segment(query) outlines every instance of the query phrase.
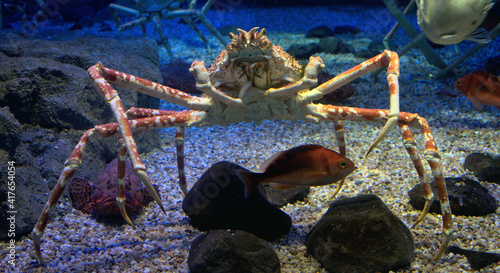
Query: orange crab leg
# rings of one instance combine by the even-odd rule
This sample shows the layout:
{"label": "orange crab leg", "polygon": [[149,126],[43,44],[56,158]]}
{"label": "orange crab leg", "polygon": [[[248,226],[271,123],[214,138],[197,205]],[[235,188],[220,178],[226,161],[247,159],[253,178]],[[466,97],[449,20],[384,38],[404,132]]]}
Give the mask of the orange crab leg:
{"label": "orange crab leg", "polygon": [[88,74],[90,78],[94,83],[99,92],[105,96],[109,92],[114,95],[115,91],[108,83],[134,91],[135,91],[164,100],[183,106],[187,107],[192,110],[205,110],[209,107],[211,99],[192,96],[182,91],[166,86],[138,77],[133,76],[128,74],[104,67],[101,62],[88,69]]}
{"label": "orange crab leg", "polygon": [[[339,152],[341,155],[346,156],[346,148],[345,137],[345,133],[343,125],[341,121],[334,121],[335,132],[336,134],[337,145],[339,148]],[[339,182],[337,187],[336,188],[334,193],[333,193],[331,198],[334,199],[340,191],[345,182],[346,179],[344,179]]]}
{"label": "orange crab leg", "polygon": [[185,168],[184,141],[184,131],[185,127],[177,127],[176,133],[175,136],[175,143],[177,154],[178,175],[179,177],[179,185],[184,195],[187,195],[188,191],[187,186],[187,182],[185,172]]}
{"label": "orange crab leg", "polygon": [[419,217],[413,225],[412,228],[419,224],[424,218],[430,208],[434,195],[431,189],[423,167],[422,162],[419,155],[417,151],[417,145],[408,126],[399,124],[400,130],[403,137],[403,145],[409,154],[415,168],[419,177],[420,183],[422,184],[423,188],[424,197],[426,201],[423,209]]}
{"label": "orange crab leg", "polygon": [[116,197],[117,205],[124,220],[131,226],[135,229],[135,226],[129,217],[126,211],[125,204],[126,199],[125,194],[125,173],[126,169],[127,151],[125,143],[122,137],[120,135],[118,142],[118,164],[117,176],[118,180],[117,189],[117,195]]}
{"label": "orange crab leg", "polygon": [[[421,129],[425,140],[425,158],[430,167],[437,186],[443,221],[443,233],[444,235],[441,247],[435,255],[434,260],[439,259],[443,254],[451,240],[452,236],[452,217],[444,176],[442,172],[439,153],[436,144],[426,120],[414,113],[401,112],[398,119],[396,120],[402,131],[405,147],[414,163],[416,169],[421,181],[426,181],[425,176],[425,172],[422,162],[416,155],[416,149],[413,144],[415,142],[409,130],[407,130],[409,126]],[[330,120],[334,121],[345,120],[362,121],[360,120],[386,122],[391,118],[391,110],[383,109],[370,109],[338,106],[317,104],[313,104],[307,107],[313,116],[323,120]],[[430,189],[425,189],[427,182],[423,182],[423,186],[426,191],[426,203],[425,207],[429,206],[432,199]],[[423,210],[419,217],[416,224],[423,220],[428,211]]]}
{"label": "orange crab leg", "polygon": [[[50,215],[67,185],[81,165],[82,160],[85,147],[90,140],[106,138],[113,136],[119,133],[119,125],[116,123],[110,123],[102,125],[95,126],[95,128],[87,130],[82,136],[64,165],[64,169],[61,174],[56,185],[52,191],[50,196],[32,232],[32,236],[36,257],[42,265],[45,265],[40,249],[40,241],[47,224]],[[186,110],[181,112],[169,111],[170,115],[156,117],[156,116],[137,119],[135,120],[126,120],[131,132],[135,132],[161,128],[180,127],[195,124],[203,116],[197,111],[192,111]],[[162,203],[155,189],[148,190],[165,214]],[[124,198],[124,194],[118,193],[120,197]],[[123,148],[118,152],[123,155]]]}
{"label": "orange crab leg", "polygon": [[400,71],[399,60],[397,53],[385,50],[382,53],[342,73],[312,90],[304,93],[301,98],[302,102],[302,105],[307,106],[311,100],[316,100],[321,98],[325,95],[334,91],[355,79],[356,79],[381,67],[388,66],[387,74],[387,78],[390,94],[390,111],[385,124],[381,131],[368,150],[367,155],[374,149],[397,123],[400,112],[399,105],[399,86],[398,79]]}
{"label": "orange crab leg", "polygon": [[[186,175],[185,177],[184,150],[184,126],[179,126],[176,131],[175,138],[175,143],[177,154],[178,173],[179,181],[179,185],[182,191],[185,195],[188,193]],[[131,107],[127,112],[128,117],[131,118],[154,117],[159,116],[166,116],[171,115],[179,112],[167,110],[160,110],[143,108],[139,108]]]}

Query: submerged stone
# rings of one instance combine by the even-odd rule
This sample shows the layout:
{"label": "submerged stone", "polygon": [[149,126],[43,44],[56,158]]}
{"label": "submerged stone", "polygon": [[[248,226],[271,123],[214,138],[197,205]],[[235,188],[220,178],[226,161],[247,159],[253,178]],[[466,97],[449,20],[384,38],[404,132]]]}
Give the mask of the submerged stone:
{"label": "submerged stone", "polygon": [[265,192],[261,186],[245,198],[243,184],[235,172],[236,169],[245,169],[236,164],[225,161],[215,164],[203,174],[186,196],[183,202],[183,210],[191,220],[192,225],[202,230],[228,229],[239,230],[244,230],[266,240],[273,240],[289,233],[292,223],[290,216],[273,205],[266,199]]}
{"label": "submerged stone", "polygon": [[[494,197],[490,195],[487,189],[474,180],[464,177],[457,178],[445,178],[446,185],[452,213],[456,215],[473,216],[482,216],[495,212],[498,206]],[[423,197],[423,189],[421,184],[419,184],[407,193],[410,199],[410,204],[416,209],[420,210],[424,207],[425,201]],[[441,210],[438,198],[435,197],[428,212],[441,213]],[[434,196],[438,197],[438,192],[434,181],[430,185],[433,192]]]}
{"label": "submerged stone", "polygon": [[215,230],[199,236],[193,241],[189,252],[188,261],[189,270],[193,273],[216,272],[224,273],[228,272],[249,273],[253,272],[272,273],[276,273],[281,272],[279,259],[272,247],[265,241],[247,232],[238,230]]}
{"label": "submerged stone", "polygon": [[306,240],[306,245],[309,252],[330,272],[381,272],[398,269],[410,264],[414,247],[412,234],[403,222],[393,214],[380,198],[372,194],[334,201],[327,211],[309,233]]}
{"label": "submerged stone", "polygon": [[472,153],[468,155],[463,165],[464,169],[471,171],[480,181],[484,181],[489,182],[500,184],[500,156],[497,156],[485,153]]}

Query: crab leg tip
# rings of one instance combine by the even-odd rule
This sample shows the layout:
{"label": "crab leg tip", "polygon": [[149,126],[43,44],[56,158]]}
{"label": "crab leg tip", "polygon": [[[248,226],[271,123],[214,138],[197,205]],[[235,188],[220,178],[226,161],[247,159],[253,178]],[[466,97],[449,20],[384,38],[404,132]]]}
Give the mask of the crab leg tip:
{"label": "crab leg tip", "polygon": [[40,246],[41,234],[37,234],[37,232],[33,230],[32,235],[33,244],[34,248],[36,257],[39,263],[44,267],[46,266],[46,265],[42,256]]}
{"label": "crab leg tip", "polygon": [[124,220],[131,226],[135,229],[135,226],[128,215],[126,211],[125,204],[125,200],[123,199],[119,199],[117,196],[117,204],[120,210],[120,212]]}
{"label": "crab leg tip", "polygon": [[439,250],[438,251],[434,256],[432,260],[432,262],[435,262],[441,258],[446,251],[451,241],[452,237],[453,237],[451,232],[446,232],[445,231],[443,240]]}

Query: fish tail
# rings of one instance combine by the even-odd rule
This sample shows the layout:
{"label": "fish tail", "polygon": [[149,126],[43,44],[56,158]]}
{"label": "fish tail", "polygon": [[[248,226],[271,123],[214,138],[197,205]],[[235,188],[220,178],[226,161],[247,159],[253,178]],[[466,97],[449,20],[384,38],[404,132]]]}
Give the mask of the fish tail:
{"label": "fish tail", "polygon": [[237,170],[236,173],[242,182],[244,186],[244,190],[245,198],[246,198],[256,189],[259,184],[258,175],[258,173],[254,173],[250,171],[246,170]]}

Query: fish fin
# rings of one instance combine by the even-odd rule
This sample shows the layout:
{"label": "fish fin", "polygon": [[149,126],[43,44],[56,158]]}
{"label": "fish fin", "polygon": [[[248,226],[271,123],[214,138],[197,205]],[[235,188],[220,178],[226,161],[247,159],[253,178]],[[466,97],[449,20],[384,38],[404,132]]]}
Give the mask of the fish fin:
{"label": "fish fin", "polygon": [[483,109],[481,104],[479,102],[477,98],[473,96],[468,96],[470,97],[466,97],[474,104],[474,106],[481,110]]}
{"label": "fish fin", "polygon": [[285,184],[279,183],[269,183],[269,186],[274,189],[283,190],[294,188],[297,186]]}
{"label": "fish fin", "polygon": [[479,28],[470,33],[466,39],[474,42],[479,43],[485,44],[486,43],[490,43],[492,40],[488,32],[483,28]]}
{"label": "fish fin", "polygon": [[246,170],[236,170],[236,173],[242,182],[244,186],[244,191],[245,199],[256,189],[259,184],[259,180],[257,178],[258,173],[254,173],[250,171]]}
{"label": "fish fin", "polygon": [[489,12],[490,9],[494,6],[495,2],[499,1],[497,0],[492,0],[487,4],[486,4],[484,8],[482,13],[484,14],[488,12]]}
{"label": "fish fin", "polygon": [[495,80],[495,75],[488,73],[485,72],[484,77],[479,76],[478,78],[477,76],[477,81],[479,81],[490,93],[497,94],[500,92],[500,82],[496,81]]}
{"label": "fish fin", "polygon": [[74,209],[80,210],[86,213],[90,213],[87,205],[92,202],[91,197],[93,185],[88,182],[87,180],[79,178],[73,178],[68,187],[68,192],[72,201]]}
{"label": "fish fin", "polygon": [[277,158],[286,152],[287,151],[281,151],[274,154],[261,164],[259,171],[263,173],[275,160]]}

